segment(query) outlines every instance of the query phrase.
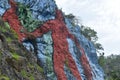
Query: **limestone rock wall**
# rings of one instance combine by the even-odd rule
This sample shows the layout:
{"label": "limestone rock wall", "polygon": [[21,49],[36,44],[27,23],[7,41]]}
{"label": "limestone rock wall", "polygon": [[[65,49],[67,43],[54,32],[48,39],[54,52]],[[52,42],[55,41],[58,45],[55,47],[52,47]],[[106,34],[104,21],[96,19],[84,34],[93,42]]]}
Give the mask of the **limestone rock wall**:
{"label": "limestone rock wall", "polygon": [[[62,12],[62,11],[58,9],[56,5],[54,0],[9,0],[9,2],[8,4],[8,0],[4,0],[0,6],[0,14],[4,20],[4,21],[8,22],[12,29],[17,33],[19,42],[20,42],[25,46],[27,50],[34,52],[36,55],[38,60],[38,64],[44,69],[44,73],[46,78],[46,80],[104,80],[104,74],[100,66],[99,67],[96,51],[94,45],[83,36],[80,32],[80,26],[73,26],[70,20],[71,19],[66,18]],[[31,32],[27,31],[26,30],[22,32],[21,30],[24,30],[22,29],[27,28],[22,25],[18,15],[17,13],[18,6],[18,2],[22,4],[22,5],[26,5],[30,7],[29,8],[32,14],[32,18],[41,21],[43,21],[42,25],[39,26]],[[3,6],[3,4],[6,2],[7,5]],[[29,28],[29,27],[30,26],[26,27]]]}

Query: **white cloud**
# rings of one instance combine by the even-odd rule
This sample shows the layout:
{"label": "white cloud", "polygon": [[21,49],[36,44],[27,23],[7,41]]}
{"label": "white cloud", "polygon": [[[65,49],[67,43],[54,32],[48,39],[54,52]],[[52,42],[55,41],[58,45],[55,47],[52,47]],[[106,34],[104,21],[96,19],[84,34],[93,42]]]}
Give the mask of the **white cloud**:
{"label": "white cloud", "polygon": [[83,25],[89,26],[90,27],[94,29],[98,32],[99,40],[99,41],[103,46],[105,49],[105,51],[106,55],[115,54],[120,54],[120,35],[119,37],[120,29],[120,4],[119,6],[120,0],[67,0],[59,1],[61,0],[56,0],[56,4],[57,3],[60,9],[61,7],[63,11],[68,14],[68,13],[72,13],[77,16],[81,17]]}

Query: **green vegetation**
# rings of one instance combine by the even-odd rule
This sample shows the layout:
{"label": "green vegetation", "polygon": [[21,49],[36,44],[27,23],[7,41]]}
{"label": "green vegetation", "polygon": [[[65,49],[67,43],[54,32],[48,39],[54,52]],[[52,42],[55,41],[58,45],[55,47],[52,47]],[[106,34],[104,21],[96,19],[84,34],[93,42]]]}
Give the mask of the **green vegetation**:
{"label": "green vegetation", "polygon": [[112,55],[105,57],[104,54],[100,54],[102,55],[99,57],[99,63],[102,67],[104,71],[106,76],[105,75],[106,80],[120,80],[120,55]]}
{"label": "green vegetation", "polygon": [[100,53],[99,60],[98,58],[98,63],[102,66],[106,65],[105,64],[105,58],[104,53]]}
{"label": "green vegetation", "polygon": [[16,32],[12,29],[10,27],[8,23],[3,21],[1,17],[0,22],[0,38],[3,42],[2,41],[3,45],[3,46],[0,50],[0,65],[1,63],[0,68],[0,80],[19,80],[18,76],[22,78],[20,79],[29,80],[42,80],[43,76],[41,73],[45,72],[44,71],[37,63],[33,57],[29,57],[26,55],[32,56],[32,54],[26,50],[24,46],[17,41],[18,40],[18,36]]}
{"label": "green vegetation", "polygon": [[18,60],[20,59],[20,57],[17,53],[13,53],[12,56],[13,59]]}
{"label": "green vegetation", "polygon": [[0,16],[0,31],[2,32],[6,32],[6,28],[8,27],[6,27],[4,22]]}
{"label": "green vegetation", "polygon": [[[101,51],[105,50],[104,49],[101,44],[97,42],[98,40],[97,32],[89,27],[87,27],[83,25],[81,25],[81,34],[82,34],[89,40],[93,43],[98,53],[100,54],[98,62],[99,62],[99,63],[102,67],[105,73],[105,80],[120,80],[120,55],[111,55],[106,57],[104,56],[104,52],[101,53]],[[74,15],[70,14],[66,16],[67,18],[71,19],[73,26],[77,23],[75,23],[75,19],[76,17]],[[67,60],[66,63],[67,65]]]}
{"label": "green vegetation", "polygon": [[43,68],[38,65],[37,64],[37,68],[39,72],[44,73],[44,72]]}
{"label": "green vegetation", "polygon": [[100,54],[98,62],[99,62],[99,63],[102,67],[104,71],[106,76],[105,75],[106,80],[120,80],[120,55],[113,55],[105,57],[104,54],[106,53],[102,52],[102,53],[98,51],[103,51],[104,49],[100,43],[97,43],[98,39],[97,34],[98,33],[89,27],[86,27],[82,25],[81,28],[81,34],[83,34],[86,38],[92,42],[93,42],[94,45],[98,53]]}
{"label": "green vegetation", "polygon": [[[16,32],[12,29],[10,27],[8,23],[3,21],[1,17],[0,18],[0,32],[3,33],[4,33],[4,37],[9,44],[13,39],[18,39],[18,36]],[[12,36],[11,37],[11,35],[12,35]]]}
{"label": "green vegetation", "polygon": [[30,63],[28,63],[27,66],[32,70],[34,70],[34,65]]}
{"label": "green vegetation", "polygon": [[65,17],[71,20],[71,24],[74,26],[78,25],[79,21],[76,17],[77,16],[75,16],[72,14],[67,14],[69,15],[65,15]]}
{"label": "green vegetation", "polygon": [[3,32],[6,32],[6,29],[0,26],[0,30]]}
{"label": "green vegetation", "polygon": [[8,23],[3,21],[1,17],[0,18],[0,31],[4,33],[10,30],[10,27]]}
{"label": "green vegetation", "polygon": [[97,43],[98,39],[97,32],[93,29],[92,29],[89,27],[83,26],[82,24],[81,29],[81,34],[83,34],[86,38],[92,42],[93,42],[94,45],[98,53],[100,53],[99,50],[102,50],[103,52],[104,49],[100,43]]}
{"label": "green vegetation", "polygon": [[34,65],[30,63],[28,63],[27,66],[32,70],[36,69],[35,68],[36,66],[36,68],[39,72],[44,73],[44,71],[42,67],[41,67],[37,64]]}
{"label": "green vegetation", "polygon": [[38,27],[43,24],[43,21],[41,21],[34,19],[30,10],[29,5],[25,5],[20,3],[18,3],[18,7],[17,12],[19,19],[22,25],[25,29],[26,30],[29,32],[32,32],[33,31]]}
{"label": "green vegetation", "polygon": [[93,42],[96,42],[98,39],[97,34],[98,33],[89,27],[83,26],[82,24],[81,29],[81,33],[88,39]]}
{"label": "green vegetation", "polygon": [[18,36],[16,32],[12,29],[11,30],[12,34],[13,32],[14,39],[17,39],[18,41]]}
{"label": "green vegetation", "polygon": [[23,77],[27,77],[27,72],[25,70],[21,70],[21,74]]}
{"label": "green vegetation", "polygon": [[[101,53],[99,52],[104,50],[104,49],[101,44],[97,42],[98,40],[97,32],[93,29],[92,29],[89,27],[83,25],[79,26],[81,27],[81,34],[85,36],[86,38],[92,42],[93,42],[94,45],[98,53]],[[69,19],[70,19],[73,26],[75,26],[79,24],[79,19],[77,19],[73,14],[69,14],[64,16]]]}
{"label": "green vegetation", "polygon": [[10,29],[10,27],[8,23],[9,22],[4,22],[5,25],[7,29]]}
{"label": "green vegetation", "polygon": [[31,80],[35,80],[34,76],[32,75],[30,75],[29,79]]}
{"label": "green vegetation", "polygon": [[0,75],[0,80],[10,80],[8,77],[4,75]]}
{"label": "green vegetation", "polygon": [[7,37],[6,40],[9,44],[12,40],[10,37]]}
{"label": "green vegetation", "polygon": [[35,80],[34,76],[32,76],[34,75],[30,73],[23,69],[22,71],[21,69],[21,75],[26,79],[31,80]]}
{"label": "green vegetation", "polygon": [[9,47],[9,50],[11,53],[15,53],[14,47]]}

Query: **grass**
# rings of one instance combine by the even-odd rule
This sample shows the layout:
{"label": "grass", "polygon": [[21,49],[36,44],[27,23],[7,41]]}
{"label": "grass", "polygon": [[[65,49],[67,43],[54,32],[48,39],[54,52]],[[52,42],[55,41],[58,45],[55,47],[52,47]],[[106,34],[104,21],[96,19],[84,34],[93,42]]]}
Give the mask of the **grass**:
{"label": "grass", "polygon": [[10,27],[8,23],[6,22],[2,23],[5,25],[0,25],[0,29],[2,32],[6,32],[11,29],[10,28]]}
{"label": "grass", "polygon": [[7,76],[1,75],[0,76],[0,80],[10,80]]}
{"label": "grass", "polygon": [[28,63],[28,67],[32,70],[34,70],[34,68],[35,66],[30,63]]}
{"label": "grass", "polygon": [[20,59],[20,57],[17,53],[13,53],[12,56],[13,59],[18,60]]}
{"label": "grass", "polygon": [[17,39],[18,39],[18,36],[16,32],[12,29],[11,30],[14,35],[14,38]]}
{"label": "grass", "polygon": [[7,37],[6,39],[9,44],[12,40],[10,37]]}
{"label": "grass", "polygon": [[6,32],[7,30],[1,26],[0,25],[0,29],[2,32]]}
{"label": "grass", "polygon": [[42,68],[38,65],[37,64],[37,68],[39,72],[44,73],[44,72],[43,68]]}
{"label": "grass", "polygon": [[34,76],[31,74],[29,78],[31,80],[35,80]]}
{"label": "grass", "polygon": [[24,78],[25,77],[27,76],[27,72],[25,70],[21,70],[21,74]]}
{"label": "grass", "polygon": [[24,69],[22,70],[21,71],[21,75],[25,78],[29,79],[30,80],[35,80],[35,79],[32,73],[27,73]]}
{"label": "grass", "polygon": [[10,27],[8,23],[9,22],[6,22],[4,23],[7,29],[10,29]]}
{"label": "grass", "polygon": [[2,51],[0,49],[0,62],[2,58]]}

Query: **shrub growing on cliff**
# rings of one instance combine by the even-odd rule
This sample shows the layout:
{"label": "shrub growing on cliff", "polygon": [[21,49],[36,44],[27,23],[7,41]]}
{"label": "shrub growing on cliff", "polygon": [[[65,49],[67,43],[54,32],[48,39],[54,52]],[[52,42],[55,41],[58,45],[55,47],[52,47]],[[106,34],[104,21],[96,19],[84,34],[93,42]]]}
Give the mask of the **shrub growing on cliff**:
{"label": "shrub growing on cliff", "polygon": [[92,29],[89,27],[88,27],[81,25],[81,34],[83,34],[86,38],[92,42],[93,42],[94,45],[98,53],[100,53],[99,50],[104,50],[104,49],[100,43],[97,43],[98,39],[97,32],[93,29]]}
{"label": "shrub growing on cliff", "polygon": [[[93,42],[94,45],[98,53],[100,53],[99,50],[104,50],[104,49],[100,43],[97,43],[98,39],[97,32],[93,29],[92,29],[89,27],[87,27],[83,25],[79,26],[81,27],[81,34],[83,34],[86,38],[92,42]],[[79,19],[75,18],[77,17],[72,14],[69,14],[64,16],[69,19],[70,19],[71,22],[73,26],[75,26],[79,24]]]}
{"label": "shrub growing on cliff", "polygon": [[69,15],[65,15],[65,17],[71,20],[71,24],[74,26],[79,24],[79,20],[80,19],[76,18],[77,17],[72,14],[67,14]]}

